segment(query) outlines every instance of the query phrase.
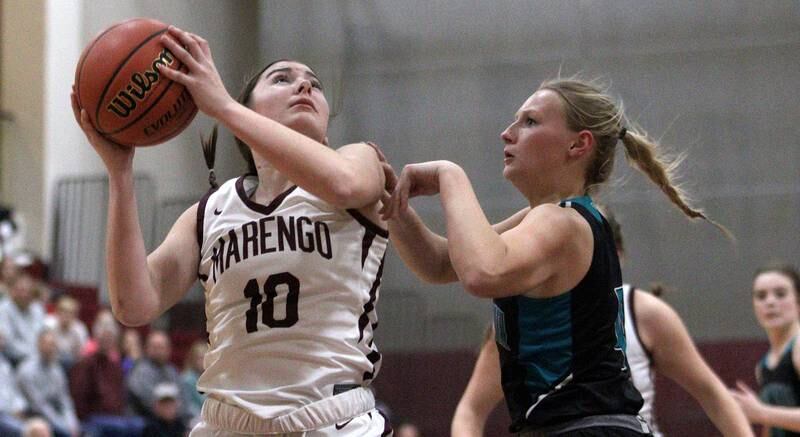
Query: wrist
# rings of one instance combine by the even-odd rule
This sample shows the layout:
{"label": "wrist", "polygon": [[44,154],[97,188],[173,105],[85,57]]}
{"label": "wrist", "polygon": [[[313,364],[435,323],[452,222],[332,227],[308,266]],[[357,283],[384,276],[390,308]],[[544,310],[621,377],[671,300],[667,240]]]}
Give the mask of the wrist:
{"label": "wrist", "polygon": [[241,104],[230,96],[229,95],[224,103],[220,105],[219,109],[212,114],[209,114],[211,117],[217,120],[221,123],[229,127],[229,120],[235,120],[237,116],[237,111],[244,107]]}

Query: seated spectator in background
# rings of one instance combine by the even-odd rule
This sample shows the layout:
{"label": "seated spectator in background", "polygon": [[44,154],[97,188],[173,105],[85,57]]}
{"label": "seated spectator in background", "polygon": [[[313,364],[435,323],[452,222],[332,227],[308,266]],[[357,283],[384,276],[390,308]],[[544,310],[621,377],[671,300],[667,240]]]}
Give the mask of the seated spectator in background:
{"label": "seated spectator in background", "polygon": [[48,423],[44,420],[40,418],[33,418],[26,422],[24,428],[23,437],[49,437],[53,436],[51,428]]}
{"label": "seated spectator in background", "polygon": [[[130,404],[134,412],[147,418],[154,418],[152,407],[154,403],[153,393],[156,386],[161,383],[170,383],[180,388],[180,379],[176,367],[170,363],[171,349],[170,339],[164,331],[154,330],[148,334],[145,346],[145,356],[137,361],[127,377],[127,382]],[[181,418],[188,418],[188,412],[181,410]],[[186,405],[185,401],[179,404]]]}
{"label": "seated spectator in background", "polygon": [[122,342],[122,366],[124,374],[127,375],[134,365],[142,356],[142,346],[141,337],[138,330],[131,328],[129,328],[124,331]]}
{"label": "seated spectator in background", "polygon": [[88,334],[87,329],[83,322],[78,319],[79,307],[79,302],[72,297],[67,295],[61,295],[56,302],[56,310],[54,314],[48,314],[45,318],[44,326],[56,332],[56,340],[59,353],[59,360],[67,373],[80,357],[81,351],[88,339]]}
{"label": "seated spectator in background", "polygon": [[70,390],[78,417],[81,421],[83,429],[92,437],[138,436],[145,423],[140,417],[126,416],[126,399],[124,378],[118,346],[119,336],[119,328],[115,320],[104,317],[98,317],[93,326],[93,338],[98,347],[94,352],[80,359],[73,367],[70,374]]}
{"label": "seated spectator in background", "polygon": [[12,257],[6,256],[0,258],[0,301],[6,298],[8,291],[8,282],[14,277],[19,274],[19,269]]}
{"label": "seated spectator in background", "polygon": [[80,429],[79,424],[69,392],[66,376],[58,361],[58,352],[56,344],[56,335],[52,330],[44,329],[38,334],[38,351],[21,363],[17,371],[17,377],[20,388],[26,397],[31,411],[37,415],[41,415],[51,426],[56,436],[78,436]]}
{"label": "seated spectator in background", "polygon": [[[0,436],[21,436],[24,429],[24,415],[27,408],[27,403],[17,384],[16,376],[10,362],[0,353]],[[4,346],[4,340],[0,334],[0,351]]]}
{"label": "seated spectator in background", "polygon": [[153,402],[152,409],[154,416],[149,419],[142,433],[142,437],[183,437],[186,432],[186,427],[180,416],[179,412],[181,405],[181,395],[179,387],[171,383],[160,383],[155,386],[152,395]]}
{"label": "seated spectator in background", "polygon": [[8,283],[10,299],[6,299],[0,302],[0,331],[8,341],[6,345],[5,352],[12,365],[16,366],[28,357],[35,354],[37,347],[37,337],[43,326],[45,312],[42,304],[36,297],[36,283],[32,277],[24,272],[12,277]]}
{"label": "seated spectator in background", "polygon": [[198,340],[192,344],[184,362],[184,369],[181,375],[183,398],[188,404],[185,409],[187,410],[193,420],[199,418],[202,406],[206,397],[197,390],[197,380],[204,369],[203,360],[208,347],[206,342]]}
{"label": "seated spectator in background", "polygon": [[[116,320],[112,312],[109,308],[100,308],[96,314],[93,324],[93,330],[95,325],[102,324],[117,324]],[[87,356],[92,354],[98,350],[97,338],[91,337],[85,343],[81,351],[81,356]]]}

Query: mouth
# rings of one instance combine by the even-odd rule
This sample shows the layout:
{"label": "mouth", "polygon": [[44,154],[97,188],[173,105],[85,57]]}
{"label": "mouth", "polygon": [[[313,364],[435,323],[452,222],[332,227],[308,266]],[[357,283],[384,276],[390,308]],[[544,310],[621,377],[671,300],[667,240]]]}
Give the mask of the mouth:
{"label": "mouth", "polygon": [[504,151],[504,161],[508,161],[514,158],[514,155],[507,151]]}
{"label": "mouth", "polygon": [[299,98],[291,103],[289,107],[295,107],[299,106],[302,107],[306,107],[316,112],[316,108],[312,100],[307,98]]}

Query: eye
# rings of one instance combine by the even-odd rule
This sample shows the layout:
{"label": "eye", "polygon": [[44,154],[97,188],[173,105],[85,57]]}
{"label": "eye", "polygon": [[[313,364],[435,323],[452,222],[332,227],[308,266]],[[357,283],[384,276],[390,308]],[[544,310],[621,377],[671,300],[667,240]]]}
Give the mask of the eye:
{"label": "eye", "polygon": [[765,300],[767,293],[763,291],[760,290],[755,292],[753,297],[754,297],[755,300],[760,301]]}
{"label": "eye", "polygon": [[319,89],[319,90],[323,90],[323,86],[321,82],[315,79],[311,81],[312,87]]}
{"label": "eye", "polygon": [[274,76],[273,77],[273,83],[287,83],[289,82],[288,77],[284,74],[279,74]]}
{"label": "eye", "polygon": [[526,117],[524,121],[525,126],[532,126],[538,123],[531,117]]}

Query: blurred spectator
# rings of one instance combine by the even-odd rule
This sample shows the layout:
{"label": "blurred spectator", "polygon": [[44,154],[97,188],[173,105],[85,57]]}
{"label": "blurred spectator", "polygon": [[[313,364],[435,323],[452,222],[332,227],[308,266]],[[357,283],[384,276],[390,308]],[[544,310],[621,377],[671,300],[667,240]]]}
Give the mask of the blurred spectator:
{"label": "blurred spectator", "polygon": [[122,366],[124,374],[127,375],[134,365],[142,356],[142,347],[141,336],[138,330],[131,328],[129,328],[124,331],[122,342]]}
{"label": "blurred spectator", "polygon": [[[0,356],[0,436],[21,436],[24,428],[24,414],[27,408],[27,403],[23,395],[19,389],[13,367],[1,353]],[[0,351],[4,346],[4,340],[0,334]]]}
{"label": "blurred spectator", "polygon": [[186,427],[180,417],[179,411],[181,400],[181,394],[178,386],[170,383],[160,383],[155,386],[152,395],[153,403],[152,408],[154,415],[148,422],[142,434],[142,437],[183,437],[186,432]]}
{"label": "blurred spectator", "polygon": [[408,422],[402,422],[395,431],[394,436],[397,437],[421,437],[421,433],[419,429],[415,424]]}
{"label": "blurred spectator", "polygon": [[26,422],[24,428],[23,437],[51,437],[52,435],[51,427],[49,425],[46,421],[40,418],[33,418]]}
{"label": "blurred spectator", "polygon": [[38,336],[38,352],[27,358],[18,368],[17,376],[21,391],[25,394],[31,411],[47,420],[56,436],[78,436],[80,430],[78,421],[69,392],[66,378],[63,370],[58,362],[58,352],[56,344],[56,335],[52,330],[43,329]]}
{"label": "blurred spectator", "polygon": [[145,423],[140,417],[126,416],[125,384],[118,347],[119,328],[116,322],[105,317],[98,317],[93,326],[93,337],[97,346],[96,351],[80,359],[70,372],[70,389],[77,414],[85,431],[92,437],[138,436]]}
{"label": "blurred spectator", "polygon": [[55,314],[48,314],[45,318],[44,326],[56,332],[56,340],[59,353],[59,360],[67,373],[74,364],[79,359],[81,351],[88,339],[88,334],[86,326],[78,319],[78,315],[80,307],[78,301],[72,297],[67,295],[61,295],[57,301]]}
{"label": "blurred spectator", "polygon": [[[148,334],[145,347],[145,356],[138,360],[128,375],[127,385],[130,396],[130,405],[136,413],[149,418],[154,418],[152,407],[154,403],[153,393],[156,386],[161,383],[170,383],[180,388],[180,378],[174,365],[170,364],[171,348],[170,339],[164,331],[154,330]],[[182,411],[181,417],[188,418],[188,411]],[[185,401],[179,404],[186,405]]]}
{"label": "blurred spectator", "polygon": [[25,242],[24,222],[20,216],[12,208],[5,205],[0,205],[0,259],[21,257],[25,255],[23,250],[26,245]]}
{"label": "blurred spectator", "polygon": [[[107,325],[117,325],[117,322],[112,312],[109,308],[100,308],[96,314],[93,324],[93,333],[95,330],[96,326],[100,324]],[[98,347],[97,340],[95,337],[90,337],[85,343],[80,356],[87,356],[92,354],[97,351]]]}
{"label": "blurred spectator", "polygon": [[206,397],[197,390],[197,381],[204,368],[203,362],[205,354],[207,350],[207,342],[199,340],[192,344],[184,362],[184,368],[181,377],[183,397],[188,404],[186,408],[193,419],[198,418],[205,398]]}
{"label": "blurred spectator", "polygon": [[0,257],[0,302],[8,295],[8,283],[13,278],[19,274],[19,268],[11,257]]}
{"label": "blurred spectator", "polygon": [[37,337],[43,326],[45,312],[42,303],[36,299],[36,284],[33,278],[27,274],[21,273],[10,279],[8,283],[10,299],[6,299],[0,302],[0,331],[8,341],[5,350],[6,355],[14,367],[28,357],[35,354],[37,346]]}

